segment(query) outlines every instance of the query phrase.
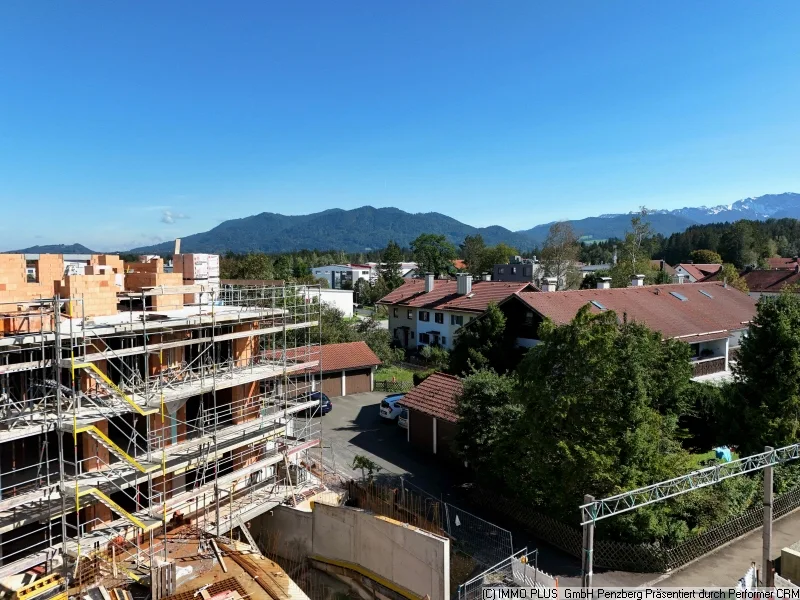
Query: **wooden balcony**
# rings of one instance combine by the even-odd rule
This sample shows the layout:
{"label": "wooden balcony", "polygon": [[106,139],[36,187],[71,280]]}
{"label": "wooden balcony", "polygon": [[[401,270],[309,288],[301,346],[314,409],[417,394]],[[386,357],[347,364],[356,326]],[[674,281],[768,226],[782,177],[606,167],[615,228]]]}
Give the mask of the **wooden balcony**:
{"label": "wooden balcony", "polygon": [[697,377],[725,371],[725,357],[710,357],[712,358],[700,359],[692,362],[692,366],[693,372],[692,377]]}

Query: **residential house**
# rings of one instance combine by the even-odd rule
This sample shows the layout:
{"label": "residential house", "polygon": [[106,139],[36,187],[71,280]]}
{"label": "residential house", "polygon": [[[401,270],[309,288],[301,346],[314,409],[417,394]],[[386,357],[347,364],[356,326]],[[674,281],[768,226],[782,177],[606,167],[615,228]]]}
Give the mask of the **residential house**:
{"label": "residential house", "polygon": [[372,268],[368,265],[354,264],[344,264],[340,265],[329,265],[312,268],[311,270],[314,277],[327,280],[330,288],[335,289],[352,288],[359,279],[370,281]]}
{"label": "residential house", "polygon": [[484,312],[492,302],[498,303],[513,294],[526,290],[536,290],[534,286],[525,282],[501,282],[481,280],[473,283],[472,275],[461,274],[454,280],[437,280],[429,274],[423,279],[409,280],[377,303],[387,307],[389,319],[388,328],[397,342],[404,348],[415,348],[427,345],[433,345],[451,349],[455,335],[459,328]]}
{"label": "residential house", "polygon": [[[406,278],[410,278],[416,276],[417,268],[417,262],[401,262],[399,264],[401,277]],[[384,267],[384,263],[372,262],[367,262],[366,265],[370,267],[371,271],[370,276],[370,280],[373,284],[377,280],[380,274],[380,270]]]}
{"label": "residential house", "polygon": [[766,259],[767,264],[769,269],[795,269],[800,262],[800,258],[796,257],[789,258],[781,257],[771,257]]}
{"label": "residential house", "polygon": [[675,277],[676,283],[682,283],[686,282],[693,283],[700,281],[709,277],[721,270],[722,264],[681,263],[675,266]]}
{"label": "residential house", "polygon": [[764,296],[777,296],[789,287],[800,286],[800,264],[796,263],[792,269],[783,269],[763,270],[759,269],[743,271],[740,275],[744,280],[748,287],[750,296],[757,298]]}
{"label": "residential house", "polygon": [[666,263],[663,259],[652,259],[650,263],[651,270],[656,271],[663,271],[667,273],[670,277],[673,283],[680,283],[676,277],[677,273],[675,268]]}
{"label": "residential house", "polygon": [[756,300],[723,283],[676,284],[643,286],[639,277],[636,284],[627,288],[610,288],[610,278],[603,278],[596,289],[533,293],[526,291],[511,296],[498,305],[507,317],[507,326],[517,332],[517,343],[521,346],[530,347],[539,343],[538,328],[546,317],[559,324],[569,323],[583,306],[590,305],[592,312],[614,310],[620,319],[624,318],[641,323],[669,338],[685,341],[692,349],[693,375],[704,379],[727,378],[730,374],[730,362],[756,312]]}
{"label": "residential house", "polygon": [[400,404],[408,409],[409,415],[407,433],[407,439],[410,444],[424,452],[439,456],[447,460],[455,461],[454,441],[457,429],[456,401],[463,391],[462,381],[457,377],[442,373],[434,373],[405,395]]}
{"label": "residential house", "polygon": [[350,289],[329,289],[312,286],[303,286],[298,288],[298,293],[303,294],[308,302],[317,301],[325,305],[339,310],[345,318],[351,318],[354,314],[354,291]]}
{"label": "residential house", "polygon": [[527,282],[529,283],[538,281],[542,277],[541,267],[535,257],[531,259],[524,259],[519,256],[514,256],[507,264],[497,264],[493,266],[492,281],[519,282]]}

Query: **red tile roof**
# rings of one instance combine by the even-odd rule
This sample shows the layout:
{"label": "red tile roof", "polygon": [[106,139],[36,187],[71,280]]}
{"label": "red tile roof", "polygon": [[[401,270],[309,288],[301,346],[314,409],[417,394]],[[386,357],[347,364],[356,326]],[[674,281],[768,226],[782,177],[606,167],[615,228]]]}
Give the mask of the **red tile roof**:
{"label": "red tile roof", "polygon": [[[309,349],[301,348],[287,350],[287,359],[302,362],[307,362],[321,360],[321,372],[328,372],[362,368],[381,365],[381,361],[368,346],[364,341],[330,344],[313,347]],[[316,371],[319,369],[309,369],[309,371]]]}
{"label": "red tile roof", "polygon": [[696,280],[700,280],[721,270],[722,266],[721,264],[709,264],[687,263],[681,263],[676,266],[680,266]]}
{"label": "red tile roof", "polygon": [[436,418],[455,423],[458,419],[455,412],[457,399],[463,391],[462,381],[457,377],[442,373],[434,373],[428,377],[420,384],[407,393],[399,403],[408,408]]}
{"label": "red tile roof", "polygon": [[797,258],[772,257],[766,259],[770,269],[794,269],[798,262]]}
{"label": "red tile roof", "polygon": [[659,259],[653,259],[650,261],[651,269],[658,271],[663,270],[670,275],[673,276],[676,274],[675,268],[671,266],[663,260]]}
{"label": "red tile roof", "polygon": [[379,304],[403,306],[421,308],[482,313],[487,309],[490,303],[498,303],[513,294],[522,291],[527,288],[532,291],[537,289],[529,283],[521,282],[477,281],[473,282],[471,293],[465,296],[457,295],[457,280],[435,280],[433,290],[428,293],[424,293],[424,279],[414,279],[408,281],[380,300]]}
{"label": "red tile roof", "polygon": [[[620,319],[626,314],[628,319],[644,324],[668,338],[684,338],[688,341],[707,339],[720,339],[728,336],[730,331],[744,329],[756,314],[756,299],[723,284],[715,283],[658,285],[637,287],[530,293],[524,292],[517,295],[525,304],[541,315],[561,324],[570,322],[581,307],[593,301],[610,310],[614,310]],[[592,303],[592,312],[599,313],[602,309]],[[671,292],[681,294],[687,301],[675,297]]]}
{"label": "red tile roof", "polygon": [[781,269],[777,270],[753,270],[741,273],[741,277],[745,280],[749,290],[752,292],[766,292],[779,293],[786,285],[796,285],[800,284],[800,274],[796,270]]}

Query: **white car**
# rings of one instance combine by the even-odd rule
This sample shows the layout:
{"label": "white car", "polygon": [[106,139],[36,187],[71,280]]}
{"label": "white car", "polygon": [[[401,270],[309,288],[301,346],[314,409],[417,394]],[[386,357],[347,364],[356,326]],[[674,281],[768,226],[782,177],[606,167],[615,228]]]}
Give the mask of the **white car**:
{"label": "white car", "polygon": [[389,420],[395,420],[401,414],[402,409],[397,403],[404,398],[405,394],[391,394],[393,395],[386,396],[380,404],[380,409],[379,413],[382,418]]}

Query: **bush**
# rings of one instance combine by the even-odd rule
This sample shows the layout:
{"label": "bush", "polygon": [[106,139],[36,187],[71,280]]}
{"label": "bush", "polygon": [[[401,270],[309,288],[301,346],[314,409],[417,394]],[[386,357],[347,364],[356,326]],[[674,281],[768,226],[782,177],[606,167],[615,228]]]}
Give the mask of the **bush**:
{"label": "bush", "polygon": [[421,384],[427,377],[436,372],[436,369],[429,369],[427,370],[414,372],[413,377],[413,382],[415,386]]}

